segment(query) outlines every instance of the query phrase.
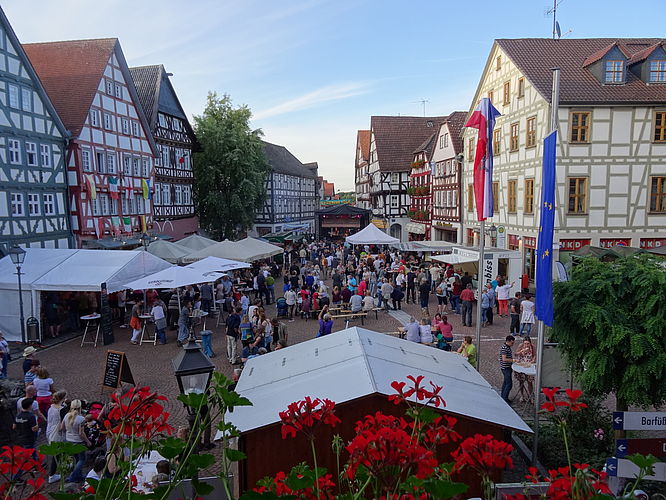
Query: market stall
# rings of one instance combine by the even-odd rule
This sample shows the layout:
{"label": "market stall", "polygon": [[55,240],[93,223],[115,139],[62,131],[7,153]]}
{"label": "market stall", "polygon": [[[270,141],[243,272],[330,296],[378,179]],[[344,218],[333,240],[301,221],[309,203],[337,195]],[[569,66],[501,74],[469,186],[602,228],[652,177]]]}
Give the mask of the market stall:
{"label": "market stall", "polygon": [[345,238],[346,242],[353,245],[390,245],[399,242],[399,239],[390,236],[373,224],[368,224],[365,228],[354,234]]}

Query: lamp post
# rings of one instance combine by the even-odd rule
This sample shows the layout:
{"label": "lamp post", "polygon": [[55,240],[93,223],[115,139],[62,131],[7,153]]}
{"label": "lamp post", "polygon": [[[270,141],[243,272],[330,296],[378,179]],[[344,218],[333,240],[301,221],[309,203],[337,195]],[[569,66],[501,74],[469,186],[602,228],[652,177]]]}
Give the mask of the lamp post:
{"label": "lamp post", "polygon": [[17,246],[13,246],[8,252],[12,262],[17,267],[18,291],[19,295],[20,317],[21,335],[22,343],[26,343],[25,325],[23,303],[22,295],[21,268],[24,262],[26,254],[25,250]]}
{"label": "lamp post", "polygon": [[495,247],[497,243],[496,244],[497,232],[498,232],[497,228],[493,223],[488,229],[488,233],[491,239],[491,243],[493,247]]}

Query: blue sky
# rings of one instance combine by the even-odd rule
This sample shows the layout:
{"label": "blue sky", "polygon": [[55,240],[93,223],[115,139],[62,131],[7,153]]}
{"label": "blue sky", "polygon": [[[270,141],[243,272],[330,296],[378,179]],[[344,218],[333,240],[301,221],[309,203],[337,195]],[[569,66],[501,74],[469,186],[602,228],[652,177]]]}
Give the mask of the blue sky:
{"label": "blue sky", "polygon": [[[461,2],[446,0],[234,0],[191,0],[187,2],[171,0],[94,0],[5,0],[2,5],[21,42],[31,42],[86,38],[118,37],[130,65],[163,64],[174,75],[172,80],[188,116],[201,114],[208,90],[230,94],[235,104],[247,104],[255,114],[252,125],[263,130],[266,140],[285,146],[303,162],[319,161],[321,175],[336,184],[336,189],[352,189],[356,130],[369,127],[370,115],[423,115],[421,99],[427,99],[427,115],[444,115],[456,110],[467,110],[494,38],[551,37],[552,18],[545,15],[553,0],[522,0]],[[666,37],[663,25],[665,0],[561,0],[557,12],[562,31],[569,37]]]}

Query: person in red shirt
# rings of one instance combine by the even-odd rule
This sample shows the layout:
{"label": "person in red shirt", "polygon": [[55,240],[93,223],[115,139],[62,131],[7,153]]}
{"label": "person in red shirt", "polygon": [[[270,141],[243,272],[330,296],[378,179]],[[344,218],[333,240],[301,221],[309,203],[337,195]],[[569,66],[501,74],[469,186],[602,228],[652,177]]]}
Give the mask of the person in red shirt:
{"label": "person in red shirt", "polygon": [[462,326],[472,326],[472,315],[473,305],[476,300],[471,284],[468,284],[466,288],[461,292],[460,297],[462,304]]}

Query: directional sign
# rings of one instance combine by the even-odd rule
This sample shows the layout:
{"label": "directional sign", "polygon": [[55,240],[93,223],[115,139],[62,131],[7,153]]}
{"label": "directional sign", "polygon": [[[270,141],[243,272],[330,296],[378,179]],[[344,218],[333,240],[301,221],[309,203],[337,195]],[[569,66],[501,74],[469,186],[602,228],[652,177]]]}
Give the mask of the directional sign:
{"label": "directional sign", "polygon": [[662,457],[666,458],[666,439],[660,438],[655,438],[653,439],[622,439],[616,440],[616,447],[615,456],[621,458],[635,453],[639,453],[644,455],[651,454],[657,457]]}
{"label": "directional sign", "polygon": [[[640,469],[629,460],[620,458],[609,458],[606,462],[606,471],[610,477],[611,476],[629,478],[635,478],[638,476]],[[658,462],[653,465],[654,475],[645,476],[644,479],[658,481],[666,481],[666,462]]]}
{"label": "directional sign", "polygon": [[642,430],[661,431],[666,430],[666,413],[662,412],[613,412],[613,429],[618,430]]}

